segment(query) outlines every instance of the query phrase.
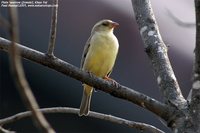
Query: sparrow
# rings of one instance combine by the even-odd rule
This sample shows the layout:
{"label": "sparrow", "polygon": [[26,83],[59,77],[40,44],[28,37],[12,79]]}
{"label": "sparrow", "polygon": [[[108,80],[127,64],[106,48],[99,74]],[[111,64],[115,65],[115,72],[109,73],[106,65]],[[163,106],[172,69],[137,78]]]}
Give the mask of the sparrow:
{"label": "sparrow", "polygon": [[[110,80],[109,76],[111,73],[118,53],[119,45],[118,40],[114,34],[113,35],[113,31],[119,24],[111,20],[105,19],[98,22],[94,25],[92,29],[91,34],[85,45],[84,50],[82,56],[81,65],[81,69],[85,71],[93,74],[97,76],[106,80]],[[83,84],[83,91],[82,100],[81,102],[79,116],[86,116],[89,114],[90,106],[91,99],[93,91],[93,87],[86,84]]]}

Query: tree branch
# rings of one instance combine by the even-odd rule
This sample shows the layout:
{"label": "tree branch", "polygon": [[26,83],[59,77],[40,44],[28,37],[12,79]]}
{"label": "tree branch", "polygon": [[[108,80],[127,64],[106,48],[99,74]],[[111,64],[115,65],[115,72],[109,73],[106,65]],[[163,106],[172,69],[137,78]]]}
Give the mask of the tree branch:
{"label": "tree branch", "polygon": [[190,107],[194,114],[194,116],[198,116],[199,118],[195,120],[200,120],[200,117],[199,113],[200,111],[200,2],[199,0],[195,0],[195,5],[196,21],[196,44],[194,52],[195,52],[195,58],[193,72],[193,83],[192,88],[190,94],[192,95],[189,95],[188,100],[192,103],[189,105],[191,105]]}
{"label": "tree branch", "polygon": [[167,54],[167,48],[162,39],[154,16],[150,1],[148,0],[132,0],[132,3],[135,14],[135,16],[144,44],[144,46],[146,50],[146,52],[152,63],[154,73],[157,78],[157,81],[162,93],[164,97],[165,102],[169,104],[170,103],[178,107],[184,107],[186,103],[186,101],[182,95],[181,91],[179,87],[178,83],[172,68]]}
{"label": "tree branch", "polygon": [[[91,111],[90,111],[88,116],[90,117],[99,119],[107,121],[118,124],[126,126],[130,128],[138,129],[138,130],[142,131],[146,131],[154,133],[164,133],[164,132],[157,128],[151,125],[143,123],[131,121],[125,119],[110,115],[99,113]],[[74,114],[78,114],[79,110],[80,109],[65,107],[56,107],[52,108],[46,108],[40,109],[41,112],[46,114],[53,113],[61,113]],[[32,115],[30,111],[25,111],[27,112],[22,112],[6,118],[0,120],[0,125],[11,124],[9,123],[15,122],[19,120],[24,118],[29,117]]]}
{"label": "tree branch", "polygon": [[[18,44],[16,46],[18,47],[21,52],[21,56],[37,63],[48,67],[61,73],[69,76],[82,82],[84,82],[89,85],[93,86],[97,89],[101,90],[119,98],[124,99],[140,106],[147,109],[163,119],[167,121],[173,113],[174,109],[170,108],[166,105],[150,97],[124,86],[118,84],[117,86],[113,84],[112,83],[99,78],[93,75],[91,78],[91,74],[88,73],[83,71],[76,67],[60,59],[56,58],[50,58],[45,54],[40,52]],[[10,46],[10,41],[0,37],[0,49],[1,49],[7,52]]]}
{"label": "tree branch", "polygon": [[194,70],[192,71],[194,71],[193,74],[193,84],[192,88],[194,92],[195,91],[196,92],[192,94],[192,97],[195,97],[195,95],[200,95],[200,2],[199,0],[195,0],[195,5],[196,21],[196,44],[194,52],[195,52]]}
{"label": "tree branch", "polygon": [[47,53],[49,56],[53,56],[53,52],[55,47],[56,34],[57,28],[57,19],[58,5],[58,0],[53,0],[53,4],[57,6],[54,6],[52,9],[51,27],[50,32],[50,36],[48,49]]}
{"label": "tree branch", "polygon": [[31,110],[33,114],[33,118],[35,121],[37,125],[41,130],[42,131],[46,133],[53,133],[55,132],[51,127],[42,114],[42,113],[37,110],[39,107],[32,93],[28,83],[25,77],[24,70],[23,72],[23,67],[21,61],[21,59],[19,55],[18,47],[17,47],[15,42],[17,42],[19,41],[18,26],[18,19],[17,8],[11,7],[9,8],[10,18],[10,25],[11,23],[10,31],[12,42],[10,42],[11,47],[10,48],[10,60],[12,68],[13,75],[16,83],[18,85],[19,93],[20,93],[23,100],[28,109],[30,109]]}
{"label": "tree branch", "polygon": [[3,127],[0,126],[0,132],[3,133],[17,133],[15,131],[11,131],[3,128]]}

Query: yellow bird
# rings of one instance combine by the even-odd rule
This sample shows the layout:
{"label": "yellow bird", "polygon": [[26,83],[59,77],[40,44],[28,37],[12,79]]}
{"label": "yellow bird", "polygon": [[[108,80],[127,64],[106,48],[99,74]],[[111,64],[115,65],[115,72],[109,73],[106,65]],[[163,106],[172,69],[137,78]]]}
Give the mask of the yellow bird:
{"label": "yellow bird", "polygon": [[[105,79],[109,79],[108,77],[110,74],[115,63],[116,58],[118,51],[119,46],[118,41],[116,37],[113,33],[114,28],[118,26],[119,24],[110,20],[105,19],[96,23],[92,29],[91,34],[84,48],[84,49],[81,62],[81,69],[91,73],[97,76]],[[90,103],[93,90],[93,87],[86,84],[83,84],[84,87],[82,99],[81,103],[80,108],[79,116],[85,115],[86,117],[89,113],[90,107]]]}

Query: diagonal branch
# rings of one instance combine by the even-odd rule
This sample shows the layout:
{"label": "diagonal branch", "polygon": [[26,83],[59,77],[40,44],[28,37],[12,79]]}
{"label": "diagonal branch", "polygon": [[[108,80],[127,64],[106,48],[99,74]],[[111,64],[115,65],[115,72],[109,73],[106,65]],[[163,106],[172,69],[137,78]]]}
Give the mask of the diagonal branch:
{"label": "diagonal branch", "polygon": [[53,0],[53,4],[56,6],[52,7],[52,16],[51,21],[50,36],[48,48],[47,54],[51,56],[53,56],[53,52],[55,47],[56,34],[57,28],[57,19],[58,5],[58,0]]}
{"label": "diagonal branch", "polygon": [[10,48],[10,60],[12,68],[13,75],[16,83],[18,85],[19,93],[20,93],[23,100],[28,109],[32,111],[33,115],[33,119],[34,119],[37,125],[41,130],[42,131],[46,133],[53,133],[55,132],[51,127],[44,117],[41,112],[37,110],[39,107],[32,93],[28,83],[25,77],[25,75],[23,69],[19,52],[18,47],[17,47],[15,42],[18,42],[19,40],[18,27],[18,19],[17,8],[10,7],[9,9],[10,17],[10,22],[11,26],[9,30],[10,30],[10,34],[11,36],[12,42],[10,42],[11,47]]}
{"label": "diagonal branch", "polygon": [[132,0],[132,3],[135,14],[135,16],[144,44],[146,51],[146,52],[152,63],[154,73],[157,78],[157,81],[163,95],[166,103],[171,103],[176,106],[180,107],[184,107],[186,103],[186,101],[182,95],[181,91],[179,87],[178,83],[172,68],[167,54],[167,48],[162,39],[154,16],[150,1],[148,0]]}
{"label": "diagonal branch", "polygon": [[[21,56],[37,63],[48,67],[59,72],[69,76],[80,81],[95,87],[97,89],[101,90],[119,98],[124,99],[140,106],[147,109],[163,119],[167,121],[173,113],[174,109],[170,108],[166,105],[150,97],[136,91],[127,87],[121,85],[117,85],[117,86],[109,82],[102,79],[95,77],[97,76],[92,76],[88,73],[83,71],[76,67],[60,59],[56,58],[50,58],[45,54],[40,52],[21,45],[17,44],[18,47],[21,52]],[[0,49],[1,49],[7,52],[10,47],[10,41],[0,37]]]}
{"label": "diagonal branch", "polygon": [[[141,131],[146,131],[154,133],[164,133],[164,132],[157,128],[151,125],[143,123],[131,121],[125,119],[110,115],[99,113],[91,111],[90,111],[88,116],[90,117],[99,119],[107,121],[118,124],[126,126],[130,128],[132,128],[137,129]],[[79,113],[79,109],[66,107],[56,107],[52,108],[46,108],[40,109],[41,112],[46,114],[53,113],[62,113],[73,114],[77,114]],[[30,111],[25,111],[27,112],[22,112],[6,118],[2,119],[0,119],[0,125],[4,125],[12,123],[24,118],[29,117],[32,115]]]}

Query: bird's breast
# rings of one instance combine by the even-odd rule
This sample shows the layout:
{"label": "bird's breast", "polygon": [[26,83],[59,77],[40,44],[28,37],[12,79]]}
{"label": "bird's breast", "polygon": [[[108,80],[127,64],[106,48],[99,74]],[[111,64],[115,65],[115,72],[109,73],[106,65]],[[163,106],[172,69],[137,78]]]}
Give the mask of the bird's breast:
{"label": "bird's breast", "polygon": [[117,38],[112,34],[110,35],[105,35],[97,34],[92,37],[90,43],[90,47],[84,63],[83,69],[84,69],[93,73],[98,76],[103,77],[107,75],[112,69],[112,68],[114,65],[118,51],[118,47],[119,47]]}

